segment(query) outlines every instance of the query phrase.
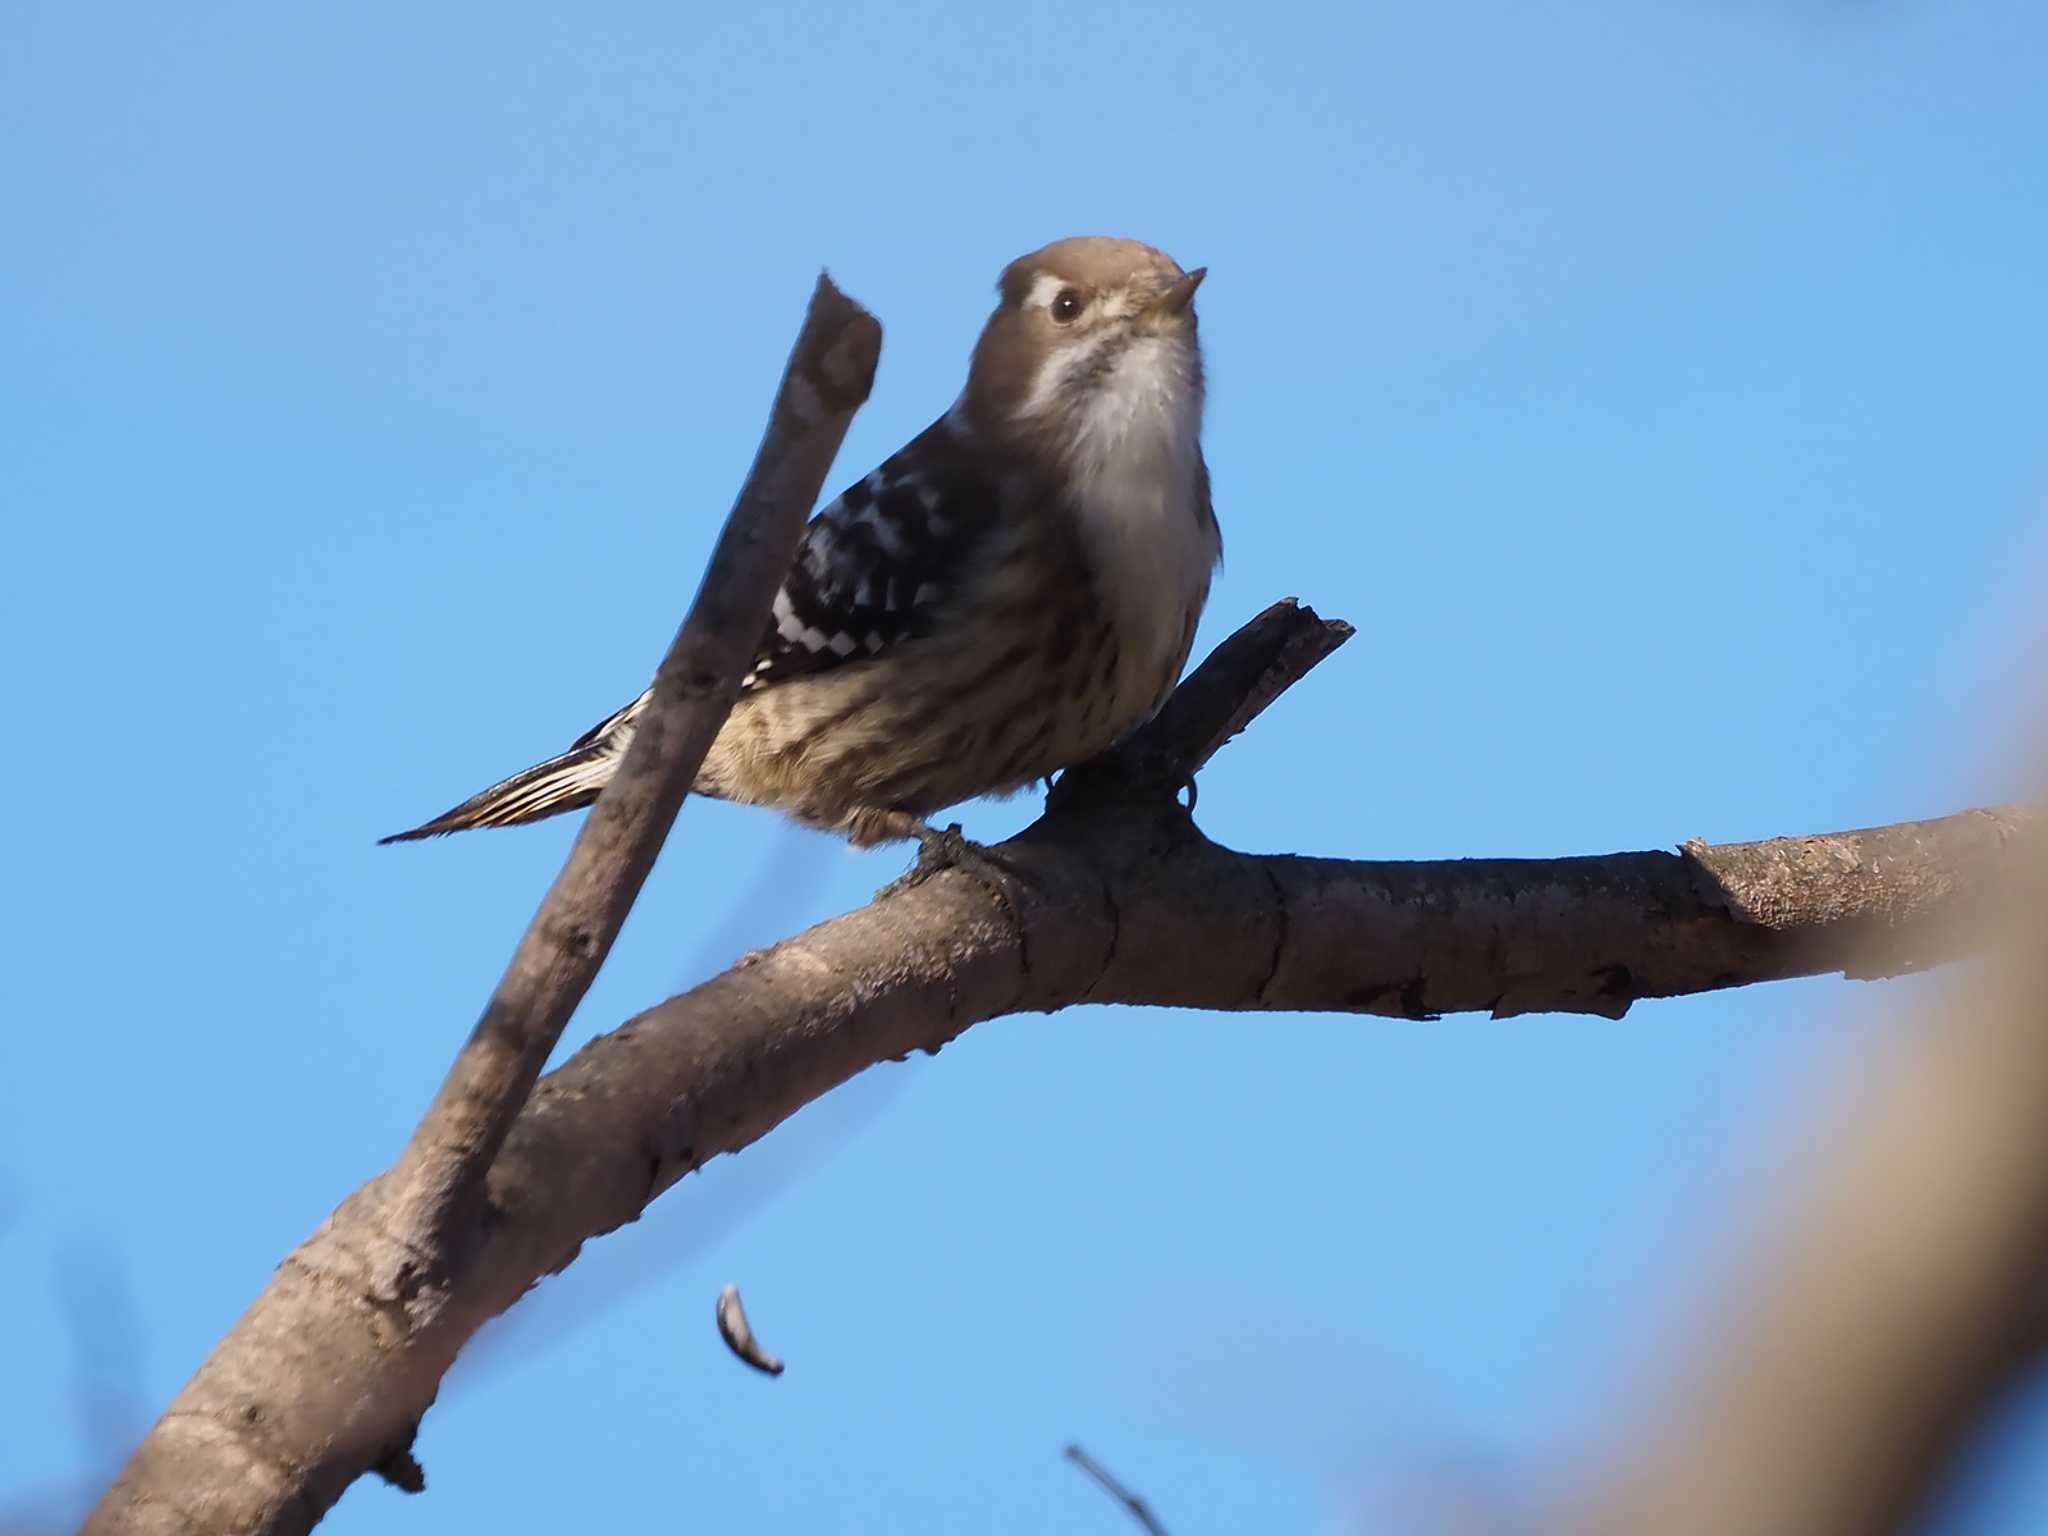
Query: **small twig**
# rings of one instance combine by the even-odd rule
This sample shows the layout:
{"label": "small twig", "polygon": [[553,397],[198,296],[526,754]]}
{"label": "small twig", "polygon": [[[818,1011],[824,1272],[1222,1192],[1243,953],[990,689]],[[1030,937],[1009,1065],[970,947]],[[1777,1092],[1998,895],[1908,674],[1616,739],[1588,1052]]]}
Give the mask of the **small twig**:
{"label": "small twig", "polygon": [[728,1284],[721,1292],[716,1303],[716,1319],[721,1336],[733,1354],[745,1363],[770,1376],[778,1376],[786,1370],[784,1362],[767,1352],[754,1335],[744,1309],[737,1286]]}
{"label": "small twig", "polygon": [[1065,807],[1096,793],[1127,791],[1134,783],[1159,788],[1189,788],[1188,809],[1193,811],[1193,778],[1224,745],[1355,633],[1349,622],[1323,619],[1311,608],[1290,597],[1272,604],[1223,641],[1177,688],[1159,714],[1123,744],[1063,774],[1048,797],[1048,811]]}
{"label": "small twig", "polygon": [[1078,1444],[1068,1444],[1064,1454],[1124,1506],[1135,1520],[1152,1536],[1167,1536],[1167,1532],[1145,1501],[1126,1487]]}
{"label": "small twig", "polygon": [[821,274],[754,462],[720,536],[695,599],[656,675],[652,699],[615,778],[601,795],[478,1022],[387,1183],[392,1208],[385,1224],[398,1242],[377,1290],[403,1301],[421,1282],[416,1270],[446,1261],[446,1238],[480,1196],[483,1178],[568,1020],[600,968],[651,868],[710,744],[725,720],[771,604],[853,414],[868,397],[879,355],[880,324]]}
{"label": "small twig", "polygon": [[1313,608],[1288,597],[1273,604],[1219,645],[1176,690],[1158,716],[1138,736],[1139,749],[1172,757],[1181,773],[1190,777],[1284,693],[1355,633],[1348,621],[1322,619]]}

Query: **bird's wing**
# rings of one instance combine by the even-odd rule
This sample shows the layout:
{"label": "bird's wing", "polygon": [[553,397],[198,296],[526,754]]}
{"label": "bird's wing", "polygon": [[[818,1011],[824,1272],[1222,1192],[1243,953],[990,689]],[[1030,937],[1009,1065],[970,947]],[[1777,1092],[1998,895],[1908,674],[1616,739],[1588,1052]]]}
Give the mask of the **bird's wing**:
{"label": "bird's wing", "polygon": [[927,633],[934,611],[952,594],[966,561],[994,522],[998,490],[983,464],[960,448],[948,425],[942,420],[819,512],[806,529],[796,558],[778,593],[755,662],[742,683],[748,689],[764,688],[870,657],[906,638]]}
{"label": "bird's wing", "polygon": [[[797,557],[776,596],[770,620],[742,688],[756,691],[868,658],[905,639],[929,632],[933,614],[958,585],[965,563],[994,523],[999,490],[982,463],[942,420],[818,513],[806,528]],[[478,826],[520,824],[588,805],[613,776],[651,694],[650,689],[579,737],[567,751],[489,788],[419,827],[385,838],[384,842],[410,840]]]}

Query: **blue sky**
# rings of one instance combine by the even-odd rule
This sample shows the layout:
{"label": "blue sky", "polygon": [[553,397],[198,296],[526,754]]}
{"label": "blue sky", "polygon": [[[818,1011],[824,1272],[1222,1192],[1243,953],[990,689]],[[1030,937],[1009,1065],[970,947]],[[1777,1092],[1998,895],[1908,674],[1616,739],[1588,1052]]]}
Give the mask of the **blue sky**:
{"label": "blue sky", "polygon": [[[1069,232],[1133,234],[1208,267],[1209,454],[1228,551],[1203,644],[1285,593],[1352,620],[1359,635],[1204,777],[1201,823],[1230,845],[1370,857],[1575,853],[1830,829],[1938,813],[2009,792],[1994,753],[2030,630],[2048,483],[2046,14],[2031,0],[1790,0],[836,7],[13,4],[0,15],[0,492],[11,557],[4,564],[6,1062],[0,1081],[0,1282],[11,1329],[0,1512],[64,1529],[64,1494],[156,1414],[290,1246],[400,1147],[574,833],[573,823],[392,850],[373,840],[560,746],[640,688],[694,587],[821,264],[886,322],[882,372],[833,482],[860,475],[950,401],[1006,260]],[[1671,1349],[1707,1345],[1711,1298],[1817,1106],[1875,1036],[1878,993],[1832,982],[1641,1006],[1627,1020],[1392,1021],[1089,1009],[982,1025],[939,1057],[873,1072],[601,1243],[461,1366],[420,1439],[429,1497],[358,1485],[329,1521],[335,1532],[541,1532],[668,1519],[680,1493],[705,1529],[1120,1531],[1126,1517],[1058,1456],[1076,1438],[1150,1498],[1175,1533],[1414,1529],[1418,1511],[1552,1487],[1638,1416]],[[568,1045],[776,937],[858,902],[902,867],[737,808],[692,802]],[[1973,1464],[1940,1529],[1985,1534],[2048,1523],[2038,1403]],[[710,1313],[731,1279],[790,1373],[768,1383],[725,1358]],[[968,808],[969,832],[998,838],[1033,814],[1027,801]]]}

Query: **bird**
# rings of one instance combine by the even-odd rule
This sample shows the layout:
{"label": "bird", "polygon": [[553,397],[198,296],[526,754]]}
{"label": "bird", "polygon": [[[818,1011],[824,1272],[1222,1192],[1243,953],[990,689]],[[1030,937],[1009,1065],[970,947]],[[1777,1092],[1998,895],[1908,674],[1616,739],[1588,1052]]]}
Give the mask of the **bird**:
{"label": "bird", "polygon": [[[694,793],[772,808],[861,846],[934,837],[930,815],[971,798],[1011,794],[1105,750],[1158,712],[1183,670],[1223,551],[1201,440],[1206,385],[1193,298],[1206,275],[1137,240],[1084,235],[1055,241],[1006,265],[959,396],[938,419],[810,519],[729,716],[701,764]],[[651,687],[560,752],[383,843],[531,822],[591,804],[617,769],[651,696]]]}

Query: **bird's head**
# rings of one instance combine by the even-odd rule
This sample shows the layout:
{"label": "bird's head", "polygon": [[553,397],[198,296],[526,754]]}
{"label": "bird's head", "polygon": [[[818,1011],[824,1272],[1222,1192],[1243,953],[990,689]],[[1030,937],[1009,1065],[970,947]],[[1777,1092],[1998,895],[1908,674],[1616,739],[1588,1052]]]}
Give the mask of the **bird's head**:
{"label": "bird's head", "polygon": [[1019,448],[1034,449],[1069,463],[1077,456],[1116,453],[1132,436],[1184,438],[1190,451],[1200,435],[1203,377],[1193,298],[1207,270],[1185,271],[1163,252],[1134,240],[1078,236],[1058,241],[1011,262],[999,280],[1000,301],[976,347],[962,405],[974,429]]}

